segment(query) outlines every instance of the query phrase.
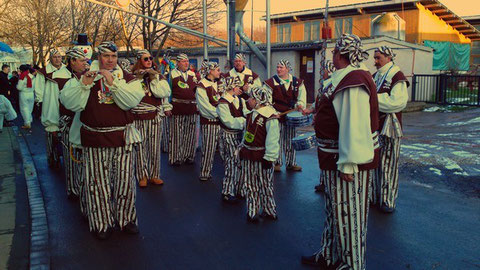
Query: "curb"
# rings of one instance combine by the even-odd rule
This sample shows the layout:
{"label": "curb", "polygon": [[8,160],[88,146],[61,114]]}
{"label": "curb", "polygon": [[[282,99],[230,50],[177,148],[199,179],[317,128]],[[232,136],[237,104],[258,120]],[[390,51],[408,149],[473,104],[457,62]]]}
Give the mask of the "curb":
{"label": "curb", "polygon": [[46,270],[50,269],[50,255],[49,244],[48,225],[45,206],[42,193],[33,160],[24,137],[19,132],[17,127],[12,127],[17,139],[23,163],[24,173],[26,181],[28,193],[28,199],[30,208],[31,226],[30,256],[29,257],[30,264],[29,269],[34,270]]}

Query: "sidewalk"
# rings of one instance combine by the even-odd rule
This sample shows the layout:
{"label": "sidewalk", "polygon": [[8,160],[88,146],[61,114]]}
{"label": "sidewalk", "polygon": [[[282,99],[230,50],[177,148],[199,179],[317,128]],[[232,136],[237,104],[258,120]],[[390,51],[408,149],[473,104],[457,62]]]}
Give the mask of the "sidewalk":
{"label": "sidewalk", "polygon": [[26,199],[27,198],[25,182],[22,171],[17,140],[11,127],[4,127],[2,133],[0,133],[0,270],[7,269],[26,269],[28,265],[29,233],[28,205]]}

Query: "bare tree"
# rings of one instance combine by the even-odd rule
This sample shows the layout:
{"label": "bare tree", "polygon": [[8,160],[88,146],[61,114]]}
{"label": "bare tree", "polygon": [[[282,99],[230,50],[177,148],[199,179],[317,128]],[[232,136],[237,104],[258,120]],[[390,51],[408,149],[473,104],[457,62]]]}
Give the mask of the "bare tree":
{"label": "bare tree", "polygon": [[20,0],[15,2],[15,12],[6,12],[3,17],[9,22],[8,26],[0,30],[7,40],[15,44],[29,45],[32,49],[33,53],[33,57],[32,62],[43,66],[45,63],[47,52],[53,48],[61,45],[65,40],[65,34],[63,21],[60,14],[65,13],[66,6],[58,5],[58,0]]}

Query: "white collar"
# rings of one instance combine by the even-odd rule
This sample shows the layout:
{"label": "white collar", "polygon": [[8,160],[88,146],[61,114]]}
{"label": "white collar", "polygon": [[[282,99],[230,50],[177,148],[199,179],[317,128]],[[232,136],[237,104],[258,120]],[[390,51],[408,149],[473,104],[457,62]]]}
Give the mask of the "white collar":
{"label": "white collar", "polygon": [[242,72],[238,72],[234,69],[236,68],[232,68],[230,71],[230,75],[242,74],[247,75],[252,75],[252,71],[248,68],[245,66],[243,71]]}
{"label": "white collar", "polygon": [[267,118],[269,118],[273,115],[277,113],[277,111],[271,106],[265,106],[258,109],[255,109],[254,111],[263,116]]}
{"label": "white collar", "polygon": [[393,62],[390,62],[386,64],[379,69],[377,71],[378,74],[382,74],[382,75],[386,73],[393,65]]}
{"label": "white collar", "polygon": [[[288,79],[287,80],[282,79],[281,77],[280,79],[280,75],[279,77],[277,73],[277,76],[280,80],[281,84],[286,84],[288,85],[290,83],[293,81],[293,77],[289,72],[288,77]],[[274,85],[279,85],[275,79],[274,81]],[[288,80],[288,84],[287,82],[287,81]]]}
{"label": "white collar", "polygon": [[225,92],[223,96],[227,101],[231,103],[234,102],[237,98],[237,97],[227,92]]}
{"label": "white collar", "polygon": [[65,66],[60,69],[52,74],[52,79],[53,79],[59,78],[68,79],[72,77],[72,73],[70,72],[66,66]]}
{"label": "white collar", "polygon": [[174,78],[175,78],[184,74],[186,74],[190,76],[195,76],[195,73],[193,71],[189,70],[188,70],[184,72],[183,72],[179,70],[177,69],[179,68],[176,68],[171,71],[171,77]]}
{"label": "white collar", "polygon": [[49,62],[46,67],[45,70],[47,74],[55,72],[63,68],[64,67],[66,66],[62,63],[60,68],[58,69],[55,67]]}
{"label": "white collar", "polygon": [[333,87],[337,87],[339,83],[343,80],[343,78],[351,72],[357,70],[361,70],[368,71],[368,68],[362,63],[360,63],[360,67],[358,67],[358,68],[351,65],[349,65],[346,67],[342,69],[337,70],[332,74],[331,79],[331,80]]}

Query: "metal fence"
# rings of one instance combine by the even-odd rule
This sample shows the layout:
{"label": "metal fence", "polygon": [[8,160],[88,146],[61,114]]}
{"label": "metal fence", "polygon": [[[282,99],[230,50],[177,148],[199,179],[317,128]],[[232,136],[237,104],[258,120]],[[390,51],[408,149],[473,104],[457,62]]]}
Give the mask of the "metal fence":
{"label": "metal fence", "polygon": [[449,105],[457,105],[480,106],[480,97],[479,92],[480,76],[464,75],[451,75],[441,74],[439,75],[414,75],[412,83],[412,101],[421,101],[429,103],[435,103]]}

